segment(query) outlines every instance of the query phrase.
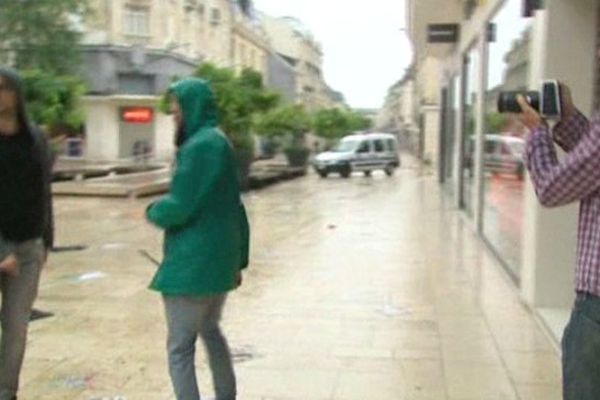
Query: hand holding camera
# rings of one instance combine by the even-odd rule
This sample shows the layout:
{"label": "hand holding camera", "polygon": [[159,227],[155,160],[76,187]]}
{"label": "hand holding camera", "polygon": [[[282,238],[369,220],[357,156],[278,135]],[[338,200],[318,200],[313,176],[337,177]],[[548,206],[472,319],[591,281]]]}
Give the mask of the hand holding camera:
{"label": "hand holding camera", "polygon": [[578,111],[573,102],[570,88],[566,85],[560,82],[560,88],[562,96],[562,105],[563,109],[561,121],[566,121],[577,114]]}
{"label": "hand holding camera", "polygon": [[498,111],[502,113],[520,113],[523,124],[531,130],[538,128],[546,119],[563,121],[569,119],[577,113],[577,110],[573,103],[569,87],[555,80],[548,80],[543,82],[540,91],[529,91],[525,92],[513,91],[500,92],[498,99]]}
{"label": "hand holding camera", "polygon": [[517,101],[522,110],[520,118],[522,123],[531,131],[537,129],[543,122],[541,115],[537,111],[527,100],[522,94],[518,94],[516,98]]}

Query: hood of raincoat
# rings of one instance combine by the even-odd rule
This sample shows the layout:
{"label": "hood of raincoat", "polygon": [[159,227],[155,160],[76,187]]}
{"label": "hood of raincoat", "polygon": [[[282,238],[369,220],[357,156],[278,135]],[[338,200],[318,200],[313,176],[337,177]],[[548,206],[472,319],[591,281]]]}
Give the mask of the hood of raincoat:
{"label": "hood of raincoat", "polygon": [[4,67],[0,67],[0,74],[6,81],[9,86],[16,92],[17,100],[17,114],[19,123],[22,130],[26,130],[30,134],[31,128],[26,111],[25,100],[24,84],[18,72],[10,68]]}
{"label": "hood of raincoat", "polygon": [[214,128],[218,126],[218,110],[215,96],[207,81],[197,78],[188,78],[176,82],[170,86],[169,93],[173,96],[177,98],[181,108],[183,120],[183,131],[184,135],[183,142],[197,134],[202,130],[206,128]]}

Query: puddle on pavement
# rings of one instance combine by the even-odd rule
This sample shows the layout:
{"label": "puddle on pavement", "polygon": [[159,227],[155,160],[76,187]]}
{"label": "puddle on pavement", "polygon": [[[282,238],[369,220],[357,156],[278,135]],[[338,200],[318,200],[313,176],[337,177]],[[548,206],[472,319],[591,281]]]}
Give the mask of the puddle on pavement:
{"label": "puddle on pavement", "polygon": [[91,397],[87,400],[127,400],[127,397],[122,395],[118,395],[114,396],[115,395],[111,396],[97,396]]}
{"label": "puddle on pavement", "polygon": [[409,309],[391,305],[387,304],[383,306],[376,309],[377,312],[384,315],[384,316],[391,317],[397,317],[410,316],[412,313]]}
{"label": "puddle on pavement", "polygon": [[93,385],[94,375],[87,375],[85,376],[71,376],[64,378],[54,380],[50,382],[50,386],[54,388],[61,389],[78,390],[82,390],[93,389]]}
{"label": "puddle on pavement", "polygon": [[120,250],[128,248],[130,245],[126,243],[122,243],[118,242],[120,243],[107,243],[101,246],[100,248],[103,250]]}
{"label": "puddle on pavement", "polygon": [[106,277],[106,274],[102,272],[98,271],[94,271],[94,272],[85,273],[78,276],[77,276],[76,280],[80,282],[90,281],[100,279]]}

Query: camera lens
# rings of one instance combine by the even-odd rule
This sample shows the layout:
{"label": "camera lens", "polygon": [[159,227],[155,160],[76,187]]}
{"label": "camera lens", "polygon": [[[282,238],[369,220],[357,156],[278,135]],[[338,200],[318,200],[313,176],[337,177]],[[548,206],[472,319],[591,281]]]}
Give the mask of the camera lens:
{"label": "camera lens", "polygon": [[522,111],[520,106],[517,100],[517,96],[520,95],[524,96],[527,101],[535,110],[539,111],[539,104],[540,96],[538,92],[532,91],[504,91],[499,93],[498,98],[497,104],[498,112],[503,113],[521,113]]}

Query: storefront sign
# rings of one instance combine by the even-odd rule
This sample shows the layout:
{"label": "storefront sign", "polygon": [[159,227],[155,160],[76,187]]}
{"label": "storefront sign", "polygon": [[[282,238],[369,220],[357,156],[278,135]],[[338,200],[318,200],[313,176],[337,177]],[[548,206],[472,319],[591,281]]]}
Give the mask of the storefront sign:
{"label": "storefront sign", "polygon": [[457,24],[429,24],[427,34],[427,43],[457,43],[459,39],[460,26]]}
{"label": "storefront sign", "polygon": [[487,27],[487,38],[488,42],[492,43],[496,41],[496,32],[497,34],[496,24],[494,23],[489,23]]}
{"label": "storefront sign", "polygon": [[541,9],[543,8],[542,1],[543,0],[523,0],[523,16],[526,17],[532,17],[535,11],[536,10]]}
{"label": "storefront sign", "polygon": [[121,109],[121,117],[122,121],[129,123],[147,124],[153,122],[154,116],[154,112],[153,108],[147,107],[126,107]]}

